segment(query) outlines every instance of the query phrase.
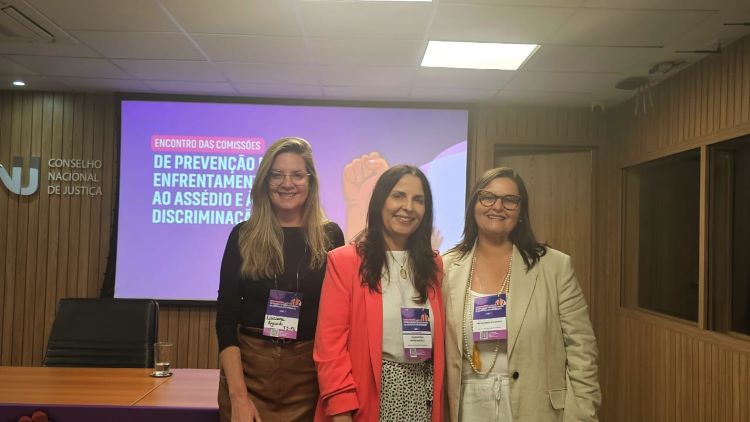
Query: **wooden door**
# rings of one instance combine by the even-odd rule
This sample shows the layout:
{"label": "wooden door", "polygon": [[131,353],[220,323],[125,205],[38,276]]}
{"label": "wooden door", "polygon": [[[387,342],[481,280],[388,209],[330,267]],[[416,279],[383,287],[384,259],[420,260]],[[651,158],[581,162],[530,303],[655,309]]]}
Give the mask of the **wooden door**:
{"label": "wooden door", "polygon": [[590,309],[592,320],[594,315],[593,288],[591,277],[593,229],[593,150],[576,147],[542,147],[526,148],[498,146],[495,151],[494,165],[511,167],[519,173],[525,182],[529,195],[530,218],[534,232],[538,240],[571,256],[576,274]]}

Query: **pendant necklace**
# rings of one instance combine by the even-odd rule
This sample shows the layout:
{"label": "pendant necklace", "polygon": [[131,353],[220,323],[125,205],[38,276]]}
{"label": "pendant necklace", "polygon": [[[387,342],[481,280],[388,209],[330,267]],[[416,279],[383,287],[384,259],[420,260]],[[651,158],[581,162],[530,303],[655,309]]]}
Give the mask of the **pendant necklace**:
{"label": "pendant necklace", "polygon": [[[482,365],[481,358],[478,346],[475,341],[472,348],[469,347],[469,337],[465,327],[467,323],[464,323],[463,336],[465,351],[463,355],[470,365],[473,372],[479,375],[486,375],[490,373],[496,364],[499,353],[500,345],[501,340],[497,340],[494,349],[492,362],[489,368],[486,372],[482,372]],[[469,304],[472,302],[470,293],[476,263],[476,251],[472,258],[470,273],[466,287],[464,301],[464,318],[469,320],[472,319],[471,305]],[[504,293],[509,294],[510,279],[512,264],[512,253],[508,263],[508,269],[498,294]]]}
{"label": "pendant necklace", "polygon": [[405,264],[406,264],[408,260],[408,256],[405,256],[405,258],[403,263],[398,262],[391,250],[388,250],[388,251],[392,258],[400,267],[399,274],[402,279],[407,279],[407,272],[405,268]]}

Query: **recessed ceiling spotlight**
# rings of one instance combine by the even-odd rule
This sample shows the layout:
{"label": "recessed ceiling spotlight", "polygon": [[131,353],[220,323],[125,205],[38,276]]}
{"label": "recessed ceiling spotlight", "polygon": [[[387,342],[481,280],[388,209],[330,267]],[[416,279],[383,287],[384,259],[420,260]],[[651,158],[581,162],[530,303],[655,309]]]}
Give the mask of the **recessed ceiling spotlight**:
{"label": "recessed ceiling spotlight", "polygon": [[21,87],[26,86],[26,83],[24,81],[20,80],[14,80],[12,83],[13,86]]}
{"label": "recessed ceiling spotlight", "polygon": [[439,67],[472,69],[517,70],[536,50],[539,46],[535,44],[515,44],[493,43],[434,41],[429,41],[421,66],[426,67]]}

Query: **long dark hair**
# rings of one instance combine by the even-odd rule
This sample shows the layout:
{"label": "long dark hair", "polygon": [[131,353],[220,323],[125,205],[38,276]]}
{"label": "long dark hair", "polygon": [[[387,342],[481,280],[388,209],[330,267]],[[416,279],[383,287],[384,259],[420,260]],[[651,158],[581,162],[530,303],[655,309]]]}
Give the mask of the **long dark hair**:
{"label": "long dark hair", "polygon": [[433,222],[433,204],[432,195],[429,183],[423,172],[414,166],[406,165],[399,165],[392,167],[382,174],[376,183],[369,203],[366,228],[357,237],[357,250],[362,259],[359,271],[363,284],[368,285],[370,291],[381,292],[379,285],[384,265],[388,269],[387,253],[384,235],[384,225],[382,213],[386,199],[400,179],[408,174],[420,178],[425,197],[425,212],[421,222],[415,231],[407,238],[406,249],[408,253],[410,267],[413,271],[414,286],[419,295],[419,303],[425,303],[427,299],[427,289],[434,286],[438,277],[438,268],[434,259],[435,253],[431,247],[431,241]]}
{"label": "long dark hair", "polygon": [[509,236],[510,240],[519,250],[528,271],[547,253],[546,245],[539,243],[534,235],[530,221],[529,196],[524,181],[516,171],[508,167],[500,167],[486,171],[479,179],[472,190],[466,209],[464,227],[462,240],[448,252],[457,252],[461,258],[471,251],[478,236],[478,228],[474,212],[478,197],[478,191],[484,189],[495,179],[504,177],[510,179],[516,183],[521,197],[521,201],[519,221]]}

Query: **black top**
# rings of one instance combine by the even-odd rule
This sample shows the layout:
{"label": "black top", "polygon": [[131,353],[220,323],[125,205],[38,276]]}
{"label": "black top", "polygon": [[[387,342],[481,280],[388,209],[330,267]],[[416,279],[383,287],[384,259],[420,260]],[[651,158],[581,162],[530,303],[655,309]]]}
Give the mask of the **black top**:
{"label": "black top", "polygon": [[[283,227],[283,250],[285,267],[283,274],[278,275],[275,282],[273,278],[253,280],[240,276],[242,260],[238,243],[240,223],[234,227],[229,237],[222,260],[217,305],[216,329],[220,351],[229,346],[239,345],[237,333],[238,324],[250,327],[263,328],[270,289],[277,289],[287,291],[299,291],[303,293],[297,340],[310,340],[314,338],[316,327],[321,288],[325,272],[325,265],[318,269],[309,270],[310,252],[305,241],[304,229],[300,227]],[[344,235],[337,224],[330,222],[324,227],[329,241],[328,251],[344,244]],[[299,290],[296,288],[299,277]]]}

